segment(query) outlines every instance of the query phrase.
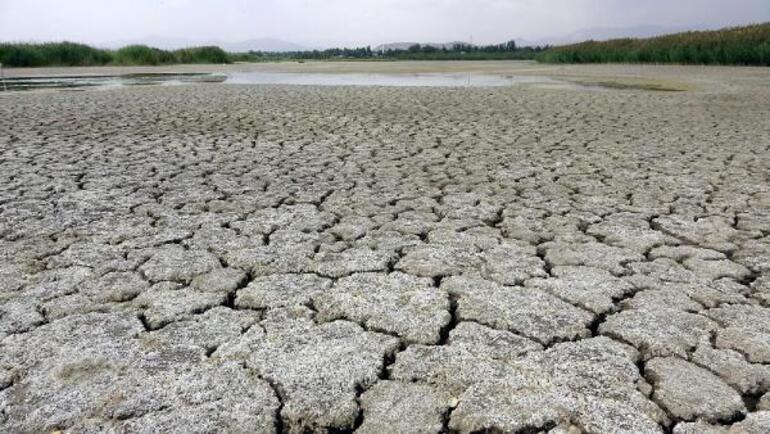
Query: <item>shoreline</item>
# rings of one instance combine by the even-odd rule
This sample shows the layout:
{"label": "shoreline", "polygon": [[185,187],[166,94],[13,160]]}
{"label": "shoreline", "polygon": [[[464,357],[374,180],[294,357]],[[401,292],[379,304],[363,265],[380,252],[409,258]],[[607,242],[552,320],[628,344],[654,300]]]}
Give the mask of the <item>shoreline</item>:
{"label": "shoreline", "polygon": [[752,81],[757,79],[770,80],[770,68],[751,67],[669,65],[596,64],[546,65],[531,61],[406,61],[384,62],[334,62],[313,61],[309,62],[240,63],[223,65],[202,64],[198,65],[142,66],[67,67],[17,68],[4,69],[4,77],[10,79],[22,78],[103,77],[114,77],[130,75],[201,74],[233,75],[244,74],[273,74],[344,75],[378,75],[387,76],[443,74],[471,74],[495,76],[534,78],[541,77],[563,81],[582,86],[595,86],[615,90],[631,89],[643,90],[706,91],[733,86],[737,83]]}

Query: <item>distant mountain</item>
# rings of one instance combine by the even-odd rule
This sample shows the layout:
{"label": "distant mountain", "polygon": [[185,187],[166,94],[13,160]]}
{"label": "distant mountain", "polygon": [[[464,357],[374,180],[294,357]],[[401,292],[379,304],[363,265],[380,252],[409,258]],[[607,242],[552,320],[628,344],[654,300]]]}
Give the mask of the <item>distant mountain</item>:
{"label": "distant mountain", "polygon": [[206,46],[213,45],[218,46],[229,52],[241,52],[256,51],[273,52],[296,51],[302,51],[312,49],[301,45],[290,42],[272,38],[258,38],[237,42],[225,42],[213,40],[199,40],[179,38],[151,37],[138,39],[121,41],[116,41],[101,45],[107,48],[119,48],[128,45],[140,44],[168,50],[197,46]]}
{"label": "distant mountain", "polygon": [[99,48],[116,49],[130,45],[145,45],[166,50],[175,49],[193,46],[199,44],[189,39],[179,38],[155,37],[148,37],[144,38],[125,40],[112,41],[104,43],[93,44]]}
{"label": "distant mountain", "polygon": [[527,46],[564,45],[582,42],[589,40],[602,41],[621,38],[645,38],[686,31],[695,29],[688,27],[682,27],[647,25],[620,28],[604,27],[591,28],[579,30],[566,35],[551,37],[535,40],[515,39],[519,46]]}
{"label": "distant mountain", "polygon": [[403,50],[407,50],[412,46],[418,44],[425,46],[431,46],[440,49],[445,48],[450,49],[459,44],[470,45],[470,44],[465,42],[459,41],[451,41],[453,42],[435,43],[429,43],[407,42],[398,42],[394,43],[382,44],[374,48],[373,47],[373,51]]}
{"label": "distant mountain", "polygon": [[592,28],[581,30],[573,33],[568,37],[574,40],[605,40],[623,38],[645,38],[680,32],[691,29],[687,27],[659,26],[652,25],[645,26],[637,26],[625,28]]}
{"label": "distant mountain", "polygon": [[275,52],[298,51],[302,51],[311,50],[311,48],[290,42],[271,38],[259,38],[233,43],[225,43],[213,44],[219,46],[225,50],[231,52],[243,52],[252,51]]}
{"label": "distant mountain", "polygon": [[[605,40],[630,37],[633,38],[644,38],[685,31],[693,29],[684,27],[671,27],[648,25],[623,28],[601,27],[584,29],[576,31],[566,35],[557,36],[534,40],[518,38],[514,39],[519,47],[529,47],[551,45],[566,45],[589,40],[603,41]],[[393,43],[383,44],[373,48],[374,51],[401,50],[405,50],[419,42],[397,42]],[[458,44],[473,45],[466,42],[458,41],[453,42],[435,43],[421,43],[419,44],[449,49]]]}

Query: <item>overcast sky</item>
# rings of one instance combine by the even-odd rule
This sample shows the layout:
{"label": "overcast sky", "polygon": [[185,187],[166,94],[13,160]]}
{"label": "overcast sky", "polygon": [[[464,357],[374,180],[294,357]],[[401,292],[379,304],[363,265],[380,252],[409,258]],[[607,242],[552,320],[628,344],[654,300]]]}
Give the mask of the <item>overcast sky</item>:
{"label": "overcast sky", "polygon": [[96,44],[147,38],[179,38],[233,42],[252,38],[271,37],[311,46],[360,45],[399,41],[436,41],[467,40],[472,35],[476,43],[500,42],[514,38],[538,39],[563,35],[582,29],[600,27],[628,27],[642,25],[712,27],[770,21],[770,0],[0,0],[0,40],[73,40]]}

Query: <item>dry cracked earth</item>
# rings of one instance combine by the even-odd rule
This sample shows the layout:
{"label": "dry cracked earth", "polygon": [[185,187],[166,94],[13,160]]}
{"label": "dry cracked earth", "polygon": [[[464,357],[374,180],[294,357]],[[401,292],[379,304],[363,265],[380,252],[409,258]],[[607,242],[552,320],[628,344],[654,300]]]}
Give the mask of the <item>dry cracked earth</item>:
{"label": "dry cracked earth", "polygon": [[770,433],[770,90],[766,79],[715,72],[723,86],[676,93],[618,90],[599,92],[519,87],[492,89],[282,87],[208,85],[0,95],[0,433],[42,432],[471,433]]}

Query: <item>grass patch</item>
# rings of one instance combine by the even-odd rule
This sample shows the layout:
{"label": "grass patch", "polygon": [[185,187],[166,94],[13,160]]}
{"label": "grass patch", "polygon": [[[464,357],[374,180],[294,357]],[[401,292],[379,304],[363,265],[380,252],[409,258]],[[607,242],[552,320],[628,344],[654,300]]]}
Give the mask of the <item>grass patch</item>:
{"label": "grass patch", "polygon": [[104,65],[110,63],[112,58],[109,52],[91,47],[86,45],[68,42],[60,43],[28,44],[14,44],[6,43],[0,44],[0,63],[6,66],[30,67],[45,66],[91,66]]}
{"label": "grass patch", "polygon": [[603,42],[591,41],[565,46],[551,48],[536,56],[539,61],[553,63],[669,63],[682,64],[770,66],[770,23],[728,28],[715,31],[706,31],[688,32],[643,39],[617,39]]}
{"label": "grass patch", "polygon": [[68,42],[30,44],[24,43],[0,43],[0,61],[4,66],[17,67],[67,66],[142,65],[197,64],[203,63],[214,64],[228,63],[232,61],[229,54],[220,48],[211,46],[201,47],[194,47],[170,51],[141,45],[133,45],[114,50],[99,49],[83,44]]}

